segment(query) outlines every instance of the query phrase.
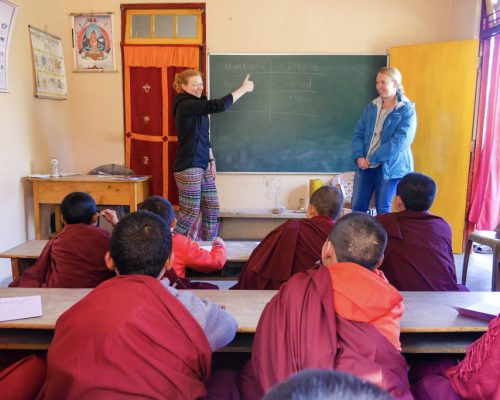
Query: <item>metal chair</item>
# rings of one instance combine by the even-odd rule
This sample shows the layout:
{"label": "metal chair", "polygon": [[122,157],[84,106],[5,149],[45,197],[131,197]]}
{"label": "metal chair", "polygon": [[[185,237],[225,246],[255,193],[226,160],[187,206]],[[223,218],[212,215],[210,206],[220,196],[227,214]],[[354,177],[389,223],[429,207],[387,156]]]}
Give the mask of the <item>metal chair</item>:
{"label": "metal chair", "polygon": [[492,278],[492,291],[496,291],[500,286],[500,277],[498,273],[498,269],[500,260],[500,221],[499,223],[494,231],[476,231],[471,233],[468,238],[464,255],[464,258],[462,274],[462,284],[465,285],[470,254],[471,249],[473,242],[489,246],[492,250],[493,255]]}
{"label": "metal chair", "polygon": [[[355,171],[349,171],[347,172],[339,173],[332,178],[330,182],[330,186],[336,187],[340,189],[343,195],[344,199],[344,208],[352,209],[352,198],[354,186]],[[374,194],[372,194],[368,211],[371,216],[376,215]]]}

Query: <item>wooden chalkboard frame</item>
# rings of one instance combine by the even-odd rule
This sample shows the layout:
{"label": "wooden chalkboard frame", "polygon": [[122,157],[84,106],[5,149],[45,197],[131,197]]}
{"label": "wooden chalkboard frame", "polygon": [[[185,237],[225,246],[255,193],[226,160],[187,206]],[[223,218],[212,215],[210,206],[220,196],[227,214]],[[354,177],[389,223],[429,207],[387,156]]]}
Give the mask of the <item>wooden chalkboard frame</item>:
{"label": "wooden chalkboard frame", "polygon": [[[221,97],[239,86],[246,72],[250,72],[256,84],[255,92],[245,96],[226,112],[211,116],[211,139],[215,156],[218,161],[218,172],[241,174],[329,174],[351,170],[355,167],[350,157],[350,140],[355,124],[368,102],[377,96],[374,83],[376,71],[388,62],[388,54],[284,53],[210,53],[208,59],[208,77],[207,82],[211,99]],[[289,109],[265,112],[254,109],[265,103],[261,87],[269,85],[265,96],[269,96],[269,109],[272,96],[281,96],[282,92],[292,92],[291,88],[304,85],[312,94],[305,105],[321,110],[316,114],[300,109]],[[264,127],[263,119],[259,115],[269,119],[268,125]],[[328,109],[338,101],[337,111]],[[300,134],[301,129],[315,134],[307,135]],[[336,98],[331,93],[341,93],[345,94]],[[268,82],[262,82],[262,76],[268,76]],[[290,122],[287,114],[297,119]],[[291,102],[286,97],[283,105]],[[278,65],[277,71],[273,70],[273,65]],[[337,75],[336,68],[344,74]],[[280,146],[286,142],[291,146]],[[271,65],[267,70],[266,62]],[[347,102],[342,98],[346,94]],[[285,67],[281,63],[289,63]],[[354,82],[349,82],[350,76]]]}

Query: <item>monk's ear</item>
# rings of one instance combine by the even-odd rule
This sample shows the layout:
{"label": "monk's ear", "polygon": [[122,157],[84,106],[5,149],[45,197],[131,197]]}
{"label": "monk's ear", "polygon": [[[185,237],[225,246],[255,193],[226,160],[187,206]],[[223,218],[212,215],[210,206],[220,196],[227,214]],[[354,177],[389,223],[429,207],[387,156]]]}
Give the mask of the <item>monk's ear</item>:
{"label": "monk's ear", "polygon": [[375,268],[372,269],[374,270],[379,269],[379,268],[382,264],[384,259],[384,255],[382,255],[381,259],[378,261],[375,267]]}
{"label": "monk's ear", "polygon": [[318,215],[318,214],[317,210],[315,206],[311,204],[309,204],[306,214],[306,218],[313,218],[313,217]]}
{"label": "monk's ear", "polygon": [[406,208],[401,197],[398,195],[396,195],[395,198],[395,208],[397,212],[405,210]]}
{"label": "monk's ear", "polygon": [[331,241],[327,239],[323,245],[322,249],[322,253],[321,256],[323,265],[328,265],[336,263],[337,261],[335,253],[334,247]]}
{"label": "monk's ear", "polygon": [[164,270],[169,270],[173,267],[174,261],[174,252],[172,251],[166,262],[164,268],[166,269]]}
{"label": "monk's ear", "polygon": [[172,251],[170,255],[164,265],[159,275],[158,274],[158,279],[162,279],[166,271],[172,269],[173,266],[174,254]]}
{"label": "monk's ear", "polygon": [[171,227],[170,227],[172,231],[173,231],[173,230],[177,224],[177,220],[175,217],[172,222]]}
{"label": "monk's ear", "polygon": [[104,257],[106,266],[110,271],[115,270],[116,272],[116,267],[114,261],[111,256],[109,251],[107,251]]}
{"label": "monk's ear", "polygon": [[97,210],[93,215],[92,219],[90,224],[92,225],[96,225],[98,221],[99,213]]}

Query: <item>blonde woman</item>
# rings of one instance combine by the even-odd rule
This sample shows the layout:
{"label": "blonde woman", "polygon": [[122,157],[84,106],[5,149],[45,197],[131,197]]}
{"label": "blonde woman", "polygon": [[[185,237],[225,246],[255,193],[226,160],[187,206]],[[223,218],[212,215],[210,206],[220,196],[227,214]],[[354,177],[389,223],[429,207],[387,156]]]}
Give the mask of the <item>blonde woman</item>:
{"label": "blonde woman", "polygon": [[379,96],[367,105],[354,130],[352,142],[353,159],[357,166],[355,176],[352,203],[353,211],[367,212],[372,194],[374,193],[377,214],[383,214],[391,211],[391,204],[398,184],[402,177],[413,170],[413,157],[411,151],[411,145],[415,135],[417,120],[414,103],[404,96],[401,73],[395,67],[384,67],[378,71],[376,79],[376,89]]}
{"label": "blonde woman", "polygon": [[209,139],[209,123],[208,114],[223,112],[246,93],[253,91],[254,85],[247,74],[240,88],[219,99],[209,100],[202,94],[204,86],[200,71],[189,69],[175,75],[174,88],[178,94],[175,98],[173,107],[179,144],[174,164],[174,176],[179,193],[180,208],[175,232],[186,235],[201,213],[202,223],[202,240],[213,240],[217,234],[217,225],[219,210],[219,203],[215,184],[216,164]]}

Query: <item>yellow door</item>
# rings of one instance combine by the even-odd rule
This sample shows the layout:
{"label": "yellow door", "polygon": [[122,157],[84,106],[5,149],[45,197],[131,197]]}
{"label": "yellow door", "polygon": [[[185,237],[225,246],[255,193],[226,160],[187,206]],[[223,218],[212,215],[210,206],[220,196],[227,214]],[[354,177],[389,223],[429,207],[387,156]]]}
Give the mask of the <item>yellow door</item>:
{"label": "yellow door", "polygon": [[403,83],[406,95],[416,104],[418,122],[416,135],[412,148],[415,160],[415,170],[429,175],[436,181],[438,188],[437,196],[431,212],[442,217],[450,223],[453,233],[453,252],[461,253],[466,214],[466,201],[473,125],[475,92],[478,61],[478,40],[466,40],[396,47],[390,49],[390,65],[399,68],[403,76]]}

